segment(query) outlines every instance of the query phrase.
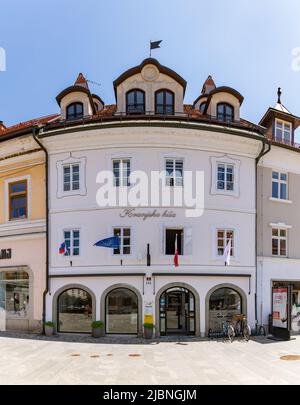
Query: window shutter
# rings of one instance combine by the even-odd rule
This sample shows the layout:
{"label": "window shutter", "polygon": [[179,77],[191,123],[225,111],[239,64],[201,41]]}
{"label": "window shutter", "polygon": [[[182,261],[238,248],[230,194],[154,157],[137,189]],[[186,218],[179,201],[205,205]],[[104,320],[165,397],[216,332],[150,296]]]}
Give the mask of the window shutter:
{"label": "window shutter", "polygon": [[165,255],[165,237],[166,229],[163,225],[161,228],[161,250],[163,255]]}
{"label": "window shutter", "polygon": [[184,255],[191,255],[192,253],[192,227],[185,227],[184,230],[184,252],[183,250]]}

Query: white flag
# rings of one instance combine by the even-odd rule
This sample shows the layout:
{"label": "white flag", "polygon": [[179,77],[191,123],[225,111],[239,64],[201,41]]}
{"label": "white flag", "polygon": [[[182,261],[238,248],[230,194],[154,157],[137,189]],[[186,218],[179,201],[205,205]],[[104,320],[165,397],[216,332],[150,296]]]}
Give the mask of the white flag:
{"label": "white flag", "polygon": [[226,246],[224,250],[223,257],[224,263],[225,261],[225,266],[230,265],[231,250],[232,246],[231,247],[232,243],[232,242],[231,238],[230,238],[227,245]]}

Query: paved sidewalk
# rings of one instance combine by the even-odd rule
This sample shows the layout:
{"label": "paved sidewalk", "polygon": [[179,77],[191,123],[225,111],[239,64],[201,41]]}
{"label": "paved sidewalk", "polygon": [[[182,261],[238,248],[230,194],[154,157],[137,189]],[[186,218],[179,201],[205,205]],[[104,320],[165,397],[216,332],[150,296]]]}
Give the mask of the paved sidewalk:
{"label": "paved sidewalk", "polygon": [[[286,355],[300,355],[300,336],[288,342],[278,342],[263,338],[258,338],[249,342],[239,341],[232,343],[213,340],[205,340],[189,338],[182,339],[174,338],[148,342],[132,337],[123,340],[118,337],[89,342],[90,337],[65,335],[49,339],[43,336],[21,335],[17,337],[9,337],[7,333],[0,333],[0,384],[191,384],[300,384],[300,361],[281,360],[280,357]],[[65,339],[77,340],[77,342],[65,341]]]}

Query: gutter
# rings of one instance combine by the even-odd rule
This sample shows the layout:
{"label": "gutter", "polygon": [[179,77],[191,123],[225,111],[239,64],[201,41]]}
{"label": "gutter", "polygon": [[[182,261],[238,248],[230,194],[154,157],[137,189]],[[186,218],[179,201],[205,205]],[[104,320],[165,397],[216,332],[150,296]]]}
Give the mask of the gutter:
{"label": "gutter", "polygon": [[[257,176],[258,164],[261,158],[268,153],[271,149],[271,142],[266,138],[265,137],[262,141],[262,148],[259,154],[256,158],[255,161],[256,165],[255,176],[255,209],[256,213],[255,220],[255,258],[256,262],[255,271],[255,319],[256,327],[258,324],[258,318],[257,320],[258,310],[257,296],[258,284],[258,257],[257,253],[258,249],[258,245],[257,241],[258,237],[258,212],[257,191]],[[267,145],[267,150],[266,147],[266,143]]]}
{"label": "gutter", "polygon": [[39,131],[39,127],[32,127],[32,136],[36,142],[45,153],[45,163],[46,195],[46,287],[43,293],[43,311],[42,316],[43,326],[43,334],[44,332],[44,327],[46,320],[46,296],[49,291],[49,234],[49,183],[48,179],[49,175],[49,156],[47,150],[37,137]]}

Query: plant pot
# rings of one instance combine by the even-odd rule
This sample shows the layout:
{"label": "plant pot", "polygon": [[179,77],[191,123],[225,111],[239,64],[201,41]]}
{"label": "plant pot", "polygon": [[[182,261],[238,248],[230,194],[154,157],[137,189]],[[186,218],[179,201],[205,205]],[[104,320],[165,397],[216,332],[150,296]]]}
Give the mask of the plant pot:
{"label": "plant pot", "polygon": [[100,328],[92,328],[92,336],[95,338],[103,337],[105,334],[104,328],[102,327],[98,327]]}
{"label": "plant pot", "polygon": [[144,338],[147,339],[152,339],[153,335],[153,329],[151,328],[144,328]]}
{"label": "plant pot", "polygon": [[45,325],[45,335],[48,336],[52,336],[54,333],[54,328],[53,326],[49,326]]}

